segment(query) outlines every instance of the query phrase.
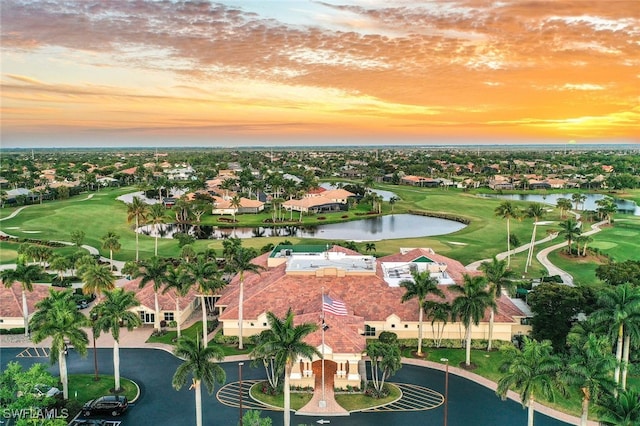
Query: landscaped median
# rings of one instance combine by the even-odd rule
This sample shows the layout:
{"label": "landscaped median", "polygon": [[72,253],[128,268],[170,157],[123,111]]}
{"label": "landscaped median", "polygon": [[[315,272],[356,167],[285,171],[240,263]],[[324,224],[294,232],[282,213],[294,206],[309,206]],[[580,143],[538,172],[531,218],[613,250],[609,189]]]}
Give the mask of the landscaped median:
{"label": "landscaped median", "polygon": [[[403,395],[398,387],[391,383],[384,384],[388,390],[388,395],[380,398],[375,398],[362,391],[335,391],[335,401],[346,410],[350,412],[355,411],[360,411],[389,404],[399,399]],[[269,392],[269,385],[265,382],[258,382],[251,387],[250,392],[251,398],[276,409],[282,409],[284,405],[284,394],[282,391],[278,392]],[[292,389],[291,394],[291,406],[292,410],[296,411],[302,408],[310,401],[313,396],[313,390],[302,390],[298,391]]]}

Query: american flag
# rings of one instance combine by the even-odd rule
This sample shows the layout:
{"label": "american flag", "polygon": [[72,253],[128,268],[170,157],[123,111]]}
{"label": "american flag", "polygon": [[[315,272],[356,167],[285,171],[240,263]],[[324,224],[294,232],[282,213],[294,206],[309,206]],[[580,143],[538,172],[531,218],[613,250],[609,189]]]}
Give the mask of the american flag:
{"label": "american flag", "polygon": [[347,315],[347,311],[345,303],[336,299],[332,299],[329,295],[323,295],[323,312],[328,312],[337,315],[343,315],[341,316]]}

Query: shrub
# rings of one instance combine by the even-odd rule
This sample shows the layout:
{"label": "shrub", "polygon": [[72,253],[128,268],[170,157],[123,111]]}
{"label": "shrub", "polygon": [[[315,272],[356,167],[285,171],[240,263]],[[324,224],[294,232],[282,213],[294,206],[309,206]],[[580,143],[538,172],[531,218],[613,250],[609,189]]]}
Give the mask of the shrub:
{"label": "shrub", "polygon": [[25,330],[24,328],[12,328],[10,329],[0,329],[0,335],[17,335],[24,334]]}
{"label": "shrub", "polygon": [[381,342],[386,343],[393,344],[391,343],[396,343],[398,340],[397,334],[392,332],[386,331],[382,331],[384,332],[381,332],[378,338]]}

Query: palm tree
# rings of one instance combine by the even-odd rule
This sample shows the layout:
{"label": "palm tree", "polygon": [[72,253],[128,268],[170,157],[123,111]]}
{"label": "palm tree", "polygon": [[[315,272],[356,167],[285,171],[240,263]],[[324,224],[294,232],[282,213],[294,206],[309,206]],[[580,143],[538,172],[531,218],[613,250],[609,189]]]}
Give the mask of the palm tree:
{"label": "palm tree", "polygon": [[601,416],[601,422],[606,425],[615,426],[637,426],[640,422],[640,394],[635,390],[630,389],[621,392],[616,396],[610,395],[598,406],[598,411]]}
{"label": "palm tree", "polygon": [[511,249],[510,248],[510,220],[513,218],[519,218],[520,214],[519,209],[515,206],[509,201],[503,201],[495,210],[495,215],[507,220],[507,266],[510,266]]}
{"label": "palm tree", "polygon": [[495,315],[497,308],[495,301],[501,297],[503,290],[511,291],[515,287],[515,283],[511,279],[515,277],[515,272],[507,268],[506,262],[503,260],[499,260],[494,256],[491,262],[482,262],[479,269],[483,272],[489,284],[491,297],[494,301],[494,305],[490,312],[489,331],[487,351],[491,351],[492,347],[493,331]]}
{"label": "palm tree", "polygon": [[564,236],[564,239],[568,241],[568,253],[571,254],[572,250],[572,244],[575,239],[581,235],[581,226],[574,218],[570,218],[559,224],[561,228],[560,234]]}
{"label": "palm tree", "polygon": [[147,215],[148,210],[148,206],[140,197],[134,196],[131,203],[127,204],[127,222],[130,223],[135,220],[135,224],[136,230],[135,229],[136,242],[136,262],[139,261],[139,234],[137,230],[141,224],[145,222]]}
{"label": "palm tree", "polygon": [[238,349],[243,350],[243,309],[244,287],[244,279],[245,273],[255,273],[259,274],[261,270],[265,269],[263,266],[252,263],[254,255],[254,251],[242,247],[238,247],[234,254],[227,261],[227,269],[239,274],[239,299],[238,310],[239,332],[239,344]]}
{"label": "palm tree", "polygon": [[576,238],[576,244],[578,248],[578,256],[580,253],[580,246],[582,243],[582,253],[581,253],[584,258],[585,255],[586,257],[588,244],[592,242],[593,240],[594,239],[587,235],[581,235]]}
{"label": "palm tree", "polygon": [[236,221],[236,215],[238,210],[242,205],[242,203],[241,198],[237,195],[236,195],[231,198],[230,202],[230,206],[233,210],[232,209],[233,220],[234,224]]}
{"label": "palm tree", "polygon": [[394,206],[399,200],[400,202],[400,198],[396,196],[391,196],[393,197],[390,197],[389,201],[388,201],[391,207],[391,212],[393,215],[394,210]]}
{"label": "palm tree", "polygon": [[321,356],[320,352],[313,346],[303,341],[305,337],[317,329],[317,325],[312,323],[305,323],[294,325],[294,315],[290,307],[282,320],[271,312],[267,312],[267,317],[269,325],[269,329],[265,330],[261,338],[261,351],[270,354],[274,357],[276,363],[284,366],[284,425],[289,426],[290,422],[290,377],[292,368],[295,362],[301,358],[308,358],[310,361],[314,355]]}
{"label": "palm tree", "polygon": [[148,284],[153,282],[154,300],[154,327],[159,333],[160,329],[160,311],[158,299],[158,292],[162,289],[166,282],[167,274],[167,263],[162,259],[155,256],[147,260],[140,262],[138,269],[134,271],[133,278],[141,278],[139,288],[142,288]]}
{"label": "palm tree", "polygon": [[608,224],[611,224],[611,215],[617,212],[617,206],[613,199],[609,197],[604,198],[596,201],[598,208],[597,210],[600,216],[604,219],[606,219]]}
{"label": "palm tree", "polygon": [[423,315],[425,308],[425,301],[429,294],[434,294],[444,299],[444,293],[438,287],[438,279],[431,276],[429,271],[419,272],[416,270],[411,272],[412,278],[403,280],[398,284],[406,289],[401,299],[402,304],[403,303],[412,299],[417,299],[418,303],[419,322],[418,327],[418,343],[417,356],[422,356],[423,322]]}
{"label": "palm tree", "polygon": [[371,251],[376,251],[376,245],[377,244],[369,242],[371,243],[366,243],[365,250],[368,254]]}
{"label": "palm tree", "polygon": [[167,291],[173,290],[175,293],[176,312],[175,319],[177,326],[177,338],[181,338],[180,317],[180,302],[182,297],[186,296],[193,284],[191,280],[185,265],[180,265],[177,267],[169,266],[167,272],[166,283],[163,292],[164,295]]}
{"label": "palm tree", "polygon": [[573,206],[571,200],[570,200],[566,198],[559,198],[556,202],[556,206],[560,209],[561,217],[562,218],[566,217],[566,212],[568,212],[572,207]]}
{"label": "palm tree", "polygon": [[226,375],[224,369],[217,364],[216,361],[220,362],[224,360],[224,352],[220,346],[216,345],[210,345],[206,346],[201,343],[199,339],[193,339],[183,335],[178,341],[173,354],[184,361],[177,369],[172,380],[172,386],[177,390],[181,389],[186,382],[188,375],[192,375],[192,387],[195,392],[196,414],[196,426],[202,426],[202,406],[201,385],[203,381],[210,395],[214,391],[215,383],[222,384],[226,379]]}
{"label": "palm tree", "polygon": [[[446,302],[440,302],[426,301],[424,312],[432,319],[431,323],[434,345],[439,348],[442,342],[443,331],[451,316],[451,306]],[[435,325],[436,321],[438,323],[437,334]]]}
{"label": "palm tree", "polygon": [[588,420],[589,404],[591,400],[596,402],[603,391],[610,392],[615,388],[615,383],[610,373],[611,369],[615,367],[616,360],[611,354],[611,349],[609,340],[605,337],[599,337],[594,334],[589,334],[587,339],[581,347],[573,348],[572,353],[563,372],[564,378],[567,383],[579,386],[583,394],[582,405],[581,426],[586,426]]}
{"label": "palm tree", "polygon": [[135,293],[131,291],[126,291],[120,287],[112,291],[106,291],[104,300],[95,306],[91,311],[91,315],[97,318],[94,324],[94,330],[98,338],[102,332],[111,332],[114,341],[113,350],[113,355],[115,386],[114,388],[117,392],[121,389],[120,382],[120,369],[119,342],[120,328],[124,325],[130,332],[142,323],[138,315],[129,309],[140,305],[140,303],[136,298]]}
{"label": "palm tree", "polygon": [[102,237],[102,249],[108,249],[110,254],[110,267],[113,272],[113,253],[118,251],[121,249],[121,245],[119,241],[120,236],[110,231]]}
{"label": "palm tree", "polygon": [[55,254],[50,258],[49,268],[58,272],[57,280],[62,283],[64,279],[64,274],[71,266],[71,262],[69,258],[60,254]]}
{"label": "palm tree", "polygon": [[208,331],[207,320],[207,298],[215,291],[223,288],[226,284],[222,279],[222,271],[218,270],[216,262],[209,261],[206,256],[202,255],[197,257],[195,262],[187,264],[189,276],[193,284],[197,286],[200,294],[201,300],[203,328],[203,343],[206,347],[208,341],[207,338]]}
{"label": "palm tree", "polygon": [[15,269],[7,269],[0,272],[0,277],[2,280],[5,287],[8,288],[12,287],[15,282],[20,282],[21,286],[23,319],[24,319],[25,336],[29,337],[29,316],[26,291],[33,292],[33,283],[40,278],[44,271],[39,265],[33,264],[27,265],[22,257],[20,255]]}
{"label": "palm tree", "polygon": [[466,359],[465,364],[468,368],[471,364],[470,360],[471,338],[471,329],[472,323],[477,326],[482,318],[487,307],[494,307],[495,303],[490,290],[487,289],[487,281],[485,277],[481,276],[471,276],[466,273],[463,277],[463,285],[452,285],[451,290],[460,294],[452,303],[452,312],[456,318],[462,321],[465,327],[466,348]]}
{"label": "palm tree", "polygon": [[522,351],[512,347],[505,362],[500,369],[506,373],[498,382],[496,393],[505,400],[508,391],[512,387],[519,391],[523,407],[528,407],[528,426],[534,426],[534,404],[536,396],[541,395],[550,400],[554,401],[554,388],[564,392],[563,382],[558,377],[558,373],[562,368],[562,362],[557,356],[553,355],[553,350],[550,341],[546,340],[540,343],[525,336]]}
{"label": "palm tree", "polygon": [[96,263],[83,269],[82,278],[84,282],[83,289],[83,294],[95,294],[98,299],[100,299],[103,293],[108,290],[113,290],[115,286],[115,278],[110,269],[102,265]]}
{"label": "palm tree", "polygon": [[65,349],[67,341],[74,346],[75,350],[83,356],[87,353],[88,336],[82,327],[88,325],[88,320],[77,308],[71,290],[58,291],[49,288],[49,296],[36,304],[37,310],[30,321],[33,332],[32,340],[37,343],[51,336],[50,358],[52,362],[58,361],[60,377],[63,387],[63,398],[68,400],[68,380]]}
{"label": "palm tree", "polygon": [[543,205],[538,203],[534,203],[529,205],[525,212],[526,216],[533,219],[533,227],[532,236],[528,253],[527,260],[525,264],[525,274],[527,271],[528,267],[530,267],[532,262],[532,257],[534,249],[537,226],[539,220],[543,217],[545,213],[545,209]]}
{"label": "palm tree", "polygon": [[[610,331],[610,336],[616,340],[616,358],[617,362],[614,373],[614,381],[624,389],[626,386],[626,372],[628,361],[628,351],[623,361],[623,347],[625,339],[630,339],[630,333],[626,329],[640,314],[640,289],[635,287],[629,283],[625,283],[612,288],[607,288],[602,291],[596,304],[600,307],[590,317],[598,324],[605,325]],[[621,365],[624,364],[624,372],[622,376],[624,380],[621,379]]]}
{"label": "palm tree", "polygon": [[166,209],[162,203],[152,204],[149,208],[148,217],[149,222],[153,225],[155,236],[155,248],[154,255],[157,256],[158,254],[158,242],[159,234],[157,226],[165,223],[166,215],[165,217]]}
{"label": "palm tree", "polygon": [[585,201],[587,197],[584,195],[580,193],[573,193],[571,199],[575,204],[575,210],[579,210],[580,205]]}

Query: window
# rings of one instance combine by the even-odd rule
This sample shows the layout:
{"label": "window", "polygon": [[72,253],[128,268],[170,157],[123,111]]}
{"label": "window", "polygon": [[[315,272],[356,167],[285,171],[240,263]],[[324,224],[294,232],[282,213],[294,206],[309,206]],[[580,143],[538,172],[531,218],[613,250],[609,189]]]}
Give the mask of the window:
{"label": "window", "polygon": [[405,329],[408,328],[408,324],[405,324],[404,327]]}
{"label": "window", "polygon": [[364,336],[375,337],[376,335],[376,331],[375,327],[372,327],[368,325],[365,325],[365,329]]}
{"label": "window", "polygon": [[174,312],[165,312],[164,315],[164,320],[167,321],[174,321]]}
{"label": "window", "polygon": [[267,327],[268,324],[265,322],[263,324],[264,327]]}
{"label": "window", "polygon": [[396,326],[397,325],[393,324],[392,323],[391,328],[395,328]]}

